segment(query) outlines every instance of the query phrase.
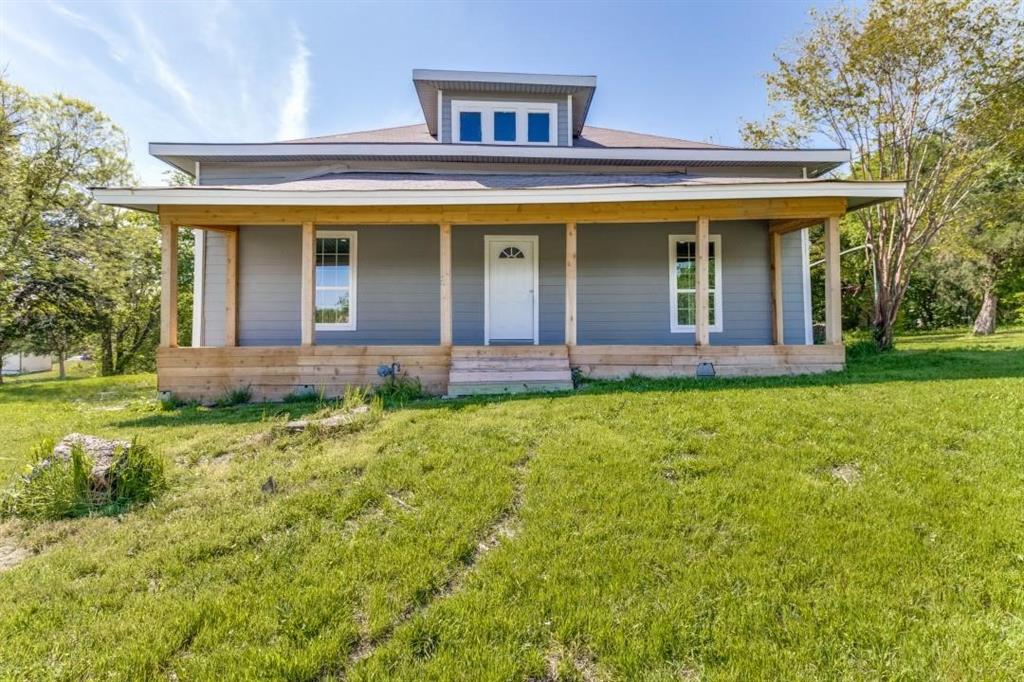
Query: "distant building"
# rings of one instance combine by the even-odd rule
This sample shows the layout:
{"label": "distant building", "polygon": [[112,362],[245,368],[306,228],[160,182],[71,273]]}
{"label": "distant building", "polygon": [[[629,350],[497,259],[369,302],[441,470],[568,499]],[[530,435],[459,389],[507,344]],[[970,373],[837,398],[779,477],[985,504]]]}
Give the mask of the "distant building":
{"label": "distant building", "polygon": [[50,356],[29,354],[25,353],[16,353],[18,354],[5,355],[3,359],[2,375],[15,375],[27,373],[49,371],[52,366],[52,359]]}

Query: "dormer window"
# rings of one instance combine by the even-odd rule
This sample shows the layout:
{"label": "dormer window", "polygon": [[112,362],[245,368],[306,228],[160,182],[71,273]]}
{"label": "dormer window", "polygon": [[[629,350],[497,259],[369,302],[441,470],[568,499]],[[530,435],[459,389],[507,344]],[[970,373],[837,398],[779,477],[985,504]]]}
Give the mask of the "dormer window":
{"label": "dormer window", "polygon": [[451,112],[452,122],[452,139],[459,143],[473,143],[515,145],[554,145],[557,141],[557,107],[555,103],[537,102],[476,101],[453,100]]}

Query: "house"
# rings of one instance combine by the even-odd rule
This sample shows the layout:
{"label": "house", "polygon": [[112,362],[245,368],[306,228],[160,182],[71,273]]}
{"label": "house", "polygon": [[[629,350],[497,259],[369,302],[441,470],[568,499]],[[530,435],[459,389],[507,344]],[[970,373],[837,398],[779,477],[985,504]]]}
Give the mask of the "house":
{"label": "house", "polygon": [[39,355],[28,353],[13,353],[8,355],[3,355],[2,370],[2,375],[17,375],[27,373],[49,371],[52,367],[53,362],[51,357],[46,355]]}
{"label": "house", "polygon": [[[163,239],[162,324],[158,363],[159,389],[189,399],[209,400],[235,387],[249,386],[256,398],[276,399],[303,389],[338,394],[347,385],[375,382],[395,363],[433,392],[454,394],[570,388],[572,367],[591,377],[779,374],[837,370],[845,365],[840,323],[838,222],[844,213],[902,196],[903,184],[828,180],[826,174],[850,159],[846,150],[776,150],[744,149],[589,126],[586,122],[597,84],[596,77],[415,69],[412,79],[425,119],[416,125],[262,144],[152,143],[151,154],[196,177],[195,187],[97,188],[94,195],[101,203],[159,213]],[[196,229],[195,336],[191,347],[176,346],[176,247],[179,229]],[[807,227],[825,223],[827,343],[812,345]]]}

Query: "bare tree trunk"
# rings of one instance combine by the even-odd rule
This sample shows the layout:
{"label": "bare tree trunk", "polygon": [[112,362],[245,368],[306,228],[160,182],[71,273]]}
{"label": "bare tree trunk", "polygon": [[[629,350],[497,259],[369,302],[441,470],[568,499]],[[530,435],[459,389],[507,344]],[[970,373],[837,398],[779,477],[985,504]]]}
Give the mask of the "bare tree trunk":
{"label": "bare tree trunk", "polygon": [[973,330],[973,335],[990,335],[995,333],[997,321],[998,299],[993,283],[986,283],[984,290],[982,305],[974,323]]}
{"label": "bare tree trunk", "polygon": [[110,376],[114,374],[113,340],[110,330],[105,328],[100,334],[101,344],[100,354],[101,356],[101,376]]}
{"label": "bare tree trunk", "polygon": [[66,368],[65,364],[66,354],[64,350],[59,350],[58,353],[59,379],[66,379]]}
{"label": "bare tree trunk", "polygon": [[884,285],[881,285],[874,299],[872,318],[872,331],[875,344],[879,350],[891,350],[894,342],[894,328],[899,308],[899,302],[894,292]]}

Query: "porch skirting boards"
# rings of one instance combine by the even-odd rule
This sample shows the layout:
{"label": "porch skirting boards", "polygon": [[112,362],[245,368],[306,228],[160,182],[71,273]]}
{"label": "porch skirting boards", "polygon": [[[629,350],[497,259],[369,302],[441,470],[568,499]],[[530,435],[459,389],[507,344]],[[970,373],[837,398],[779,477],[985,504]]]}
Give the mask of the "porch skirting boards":
{"label": "porch skirting boards", "polygon": [[157,353],[158,391],[169,392],[179,399],[212,402],[232,389],[248,387],[254,400],[278,401],[292,393],[314,391],[333,397],[343,394],[347,387],[376,384],[383,381],[377,372],[379,366],[400,363],[402,372],[419,378],[425,390],[432,394],[443,394],[447,389],[451,349],[440,346],[398,345],[394,346],[265,346],[186,348],[158,348]]}
{"label": "porch skirting boards", "polygon": [[[347,387],[380,384],[378,366],[400,363],[403,374],[419,378],[427,393],[442,395],[448,392],[453,353],[463,358],[473,354],[472,347],[455,347],[412,345],[370,346],[311,346],[159,348],[157,352],[158,391],[183,399],[211,403],[232,389],[248,387],[254,400],[278,401],[295,392],[314,391],[331,397],[341,395]],[[570,365],[592,378],[623,378],[633,374],[654,377],[694,377],[699,363],[713,363],[716,376],[763,376],[814,373],[842,370],[846,352],[841,344],[811,346],[801,345],[709,346],[576,345],[567,348]],[[501,355],[512,358],[520,347],[524,356],[535,357],[545,346],[510,346],[501,348]],[[566,346],[556,346],[561,356]],[[480,351],[489,355],[494,351]]]}
{"label": "porch skirting boards", "polygon": [[717,377],[793,375],[842,370],[845,364],[845,347],[839,344],[825,345],[791,345],[673,346],[605,345],[580,345],[570,348],[570,364],[580,369],[585,376],[611,379],[628,377],[633,374],[651,377],[694,377],[699,363],[712,363]]}

